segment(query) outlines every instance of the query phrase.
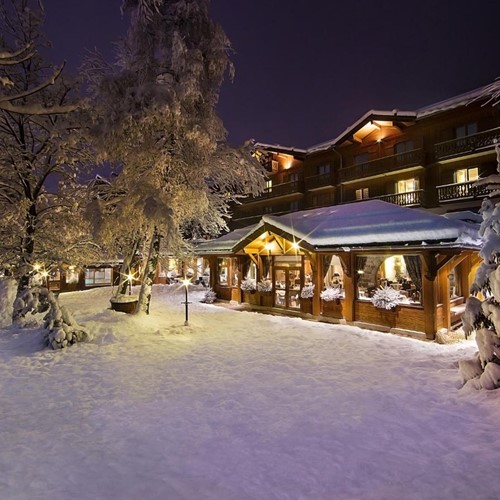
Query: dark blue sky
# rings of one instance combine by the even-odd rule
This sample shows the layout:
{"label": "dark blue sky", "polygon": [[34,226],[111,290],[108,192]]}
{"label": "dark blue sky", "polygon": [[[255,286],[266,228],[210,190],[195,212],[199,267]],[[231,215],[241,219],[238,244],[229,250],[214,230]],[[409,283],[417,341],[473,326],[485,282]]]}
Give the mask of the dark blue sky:
{"label": "dark blue sky", "polygon": [[[306,147],[333,138],[369,109],[410,110],[462,93],[493,81],[500,73],[500,2],[496,0],[392,0],[340,2],[329,0],[211,0],[212,15],[223,27],[233,44],[236,75],[234,82],[225,84],[221,96],[219,112],[229,133],[229,141],[236,145],[248,138],[291,146]],[[121,0],[86,0],[82,2],[63,0],[45,0],[47,34],[54,44],[52,60],[66,59],[70,69],[78,68],[86,49],[96,47],[111,57],[113,53],[112,42],[126,30],[126,23],[119,11]]]}

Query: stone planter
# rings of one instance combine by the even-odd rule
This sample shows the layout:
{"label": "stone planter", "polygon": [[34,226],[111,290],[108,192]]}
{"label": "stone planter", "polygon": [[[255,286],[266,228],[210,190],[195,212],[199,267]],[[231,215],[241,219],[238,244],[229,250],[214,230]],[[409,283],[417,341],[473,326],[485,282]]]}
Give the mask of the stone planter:
{"label": "stone planter", "polygon": [[343,317],[342,307],[342,303],[340,299],[336,299],[332,301],[326,301],[322,300],[321,304],[322,316],[329,317],[338,319],[342,319]]}
{"label": "stone planter", "polygon": [[123,312],[129,314],[135,313],[137,307],[138,301],[138,296],[121,296],[117,298],[111,298],[110,301],[111,305],[111,309],[119,312]]}

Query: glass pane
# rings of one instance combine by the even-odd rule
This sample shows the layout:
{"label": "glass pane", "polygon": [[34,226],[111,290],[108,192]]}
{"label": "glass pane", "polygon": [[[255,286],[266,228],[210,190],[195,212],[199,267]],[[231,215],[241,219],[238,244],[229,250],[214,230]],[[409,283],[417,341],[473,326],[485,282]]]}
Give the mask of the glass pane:
{"label": "glass pane", "polygon": [[289,290],[300,290],[300,270],[290,270],[289,273]]}
{"label": "glass pane", "polygon": [[456,171],[456,183],[462,183],[467,182],[467,173],[466,169],[461,169]]}
{"label": "glass pane", "polygon": [[478,168],[476,167],[474,168],[470,168],[468,172],[468,180],[470,181],[474,181],[478,180],[479,176]]}

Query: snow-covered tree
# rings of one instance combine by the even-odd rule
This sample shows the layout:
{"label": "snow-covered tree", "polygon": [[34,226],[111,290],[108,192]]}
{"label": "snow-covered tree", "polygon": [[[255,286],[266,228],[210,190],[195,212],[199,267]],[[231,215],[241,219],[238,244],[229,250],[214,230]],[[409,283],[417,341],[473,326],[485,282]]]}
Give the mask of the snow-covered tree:
{"label": "snow-covered tree", "polygon": [[478,353],[473,359],[460,361],[459,366],[462,377],[465,382],[471,380],[473,384],[486,389],[494,389],[500,387],[500,203],[498,199],[500,195],[500,147],[497,143],[496,147],[498,168],[497,173],[479,181],[475,184],[486,186],[489,192],[489,197],[484,200],[480,211],[483,221],[480,230],[483,244],[479,255],[483,260],[476,273],[470,296],[466,302],[466,308],[463,318],[463,327],[466,337],[474,332],[478,349]]}
{"label": "snow-covered tree", "polygon": [[[86,64],[89,86],[96,112],[94,127],[96,142],[103,158],[121,165],[121,172],[114,184],[127,195],[118,200],[109,216],[113,218],[115,234],[121,237],[127,234],[137,235],[147,242],[148,252],[140,295],[140,310],[149,312],[151,289],[161,249],[175,257],[185,250],[184,236],[198,233],[216,234],[226,227],[229,204],[244,195],[260,193],[264,186],[264,174],[259,164],[251,158],[249,145],[236,150],[225,145],[226,132],[215,110],[224,76],[233,69],[228,56],[229,42],[221,27],[209,19],[208,0],[125,0],[122,8],[130,14],[131,24],[126,38],[120,46],[117,61],[109,65],[96,55]],[[119,212],[131,215],[122,218]]]}
{"label": "snow-covered tree", "polygon": [[[17,305],[22,302],[21,298],[29,287],[35,263],[41,261],[45,264],[61,262],[81,253],[81,246],[87,235],[79,207],[85,199],[76,181],[82,160],[86,159],[86,149],[79,131],[80,115],[75,111],[77,99],[72,96],[75,85],[63,78],[59,69],[54,70],[35,49],[45,43],[41,28],[43,13],[38,2],[30,0],[0,0],[0,24],[1,34],[0,76],[4,91],[0,98],[0,169],[0,252],[2,265],[14,265],[18,282]],[[14,307],[13,320],[18,320],[27,309]]]}

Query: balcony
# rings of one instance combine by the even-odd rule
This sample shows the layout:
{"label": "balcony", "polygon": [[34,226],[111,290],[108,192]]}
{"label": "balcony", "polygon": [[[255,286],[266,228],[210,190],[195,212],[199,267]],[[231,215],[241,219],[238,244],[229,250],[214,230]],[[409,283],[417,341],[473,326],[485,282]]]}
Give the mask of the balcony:
{"label": "balcony", "polygon": [[388,156],[345,168],[339,169],[339,182],[346,182],[399,170],[411,167],[423,165],[424,156],[424,149],[417,149],[411,151],[394,155]]}
{"label": "balcony", "polygon": [[265,189],[262,194],[256,197],[250,197],[243,200],[245,204],[263,200],[297,193],[301,193],[303,189],[303,181],[299,180],[294,180],[296,181],[292,181],[273,185],[273,186]]}
{"label": "balcony", "polygon": [[381,196],[374,198],[375,199],[379,199],[386,202],[402,206],[421,206],[423,202],[424,194],[424,190],[417,190],[403,193],[399,193]]}
{"label": "balcony", "polygon": [[305,177],[305,189],[308,190],[316,189],[320,188],[333,186],[333,177],[331,172],[328,173],[317,175]]}
{"label": "balcony", "polygon": [[439,143],[434,146],[434,149],[436,160],[442,160],[483,151],[493,149],[496,141],[500,141],[500,127],[460,138]]}
{"label": "balcony", "polygon": [[302,210],[303,206],[302,203],[298,203],[297,207],[293,208],[291,207],[290,203],[281,203],[281,204],[261,206],[246,210],[240,206],[235,210],[233,217],[234,220],[246,219],[250,218],[259,217],[259,218],[264,215],[273,215],[287,213],[293,211]]}
{"label": "balcony", "polygon": [[468,181],[470,182],[452,184],[437,186],[439,202],[443,202],[477,198],[486,196],[488,193],[486,186],[475,186],[475,181]]}

